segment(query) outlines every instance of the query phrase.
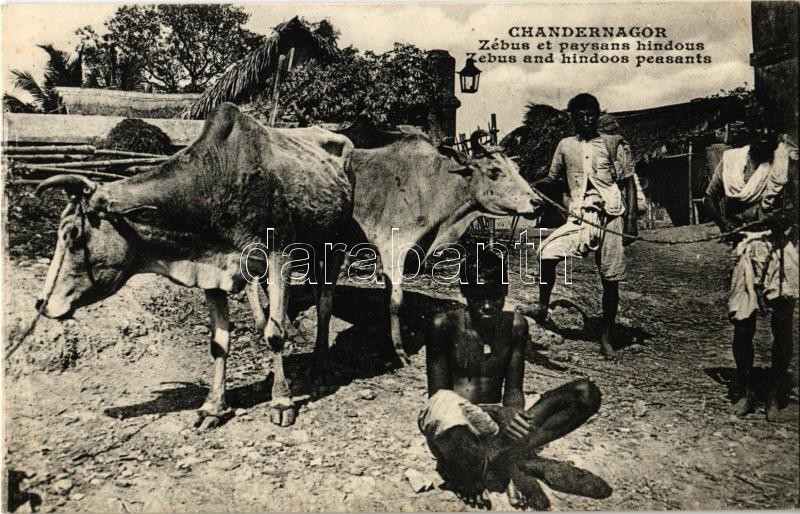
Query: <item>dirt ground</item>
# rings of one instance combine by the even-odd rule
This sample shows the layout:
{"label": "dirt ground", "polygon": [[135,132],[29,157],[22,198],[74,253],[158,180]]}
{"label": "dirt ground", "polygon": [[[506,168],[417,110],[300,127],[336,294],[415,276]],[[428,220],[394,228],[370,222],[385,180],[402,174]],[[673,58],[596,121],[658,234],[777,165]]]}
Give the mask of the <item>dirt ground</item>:
{"label": "dirt ground", "polygon": [[[78,312],[73,320],[61,323],[43,318],[25,345],[5,365],[5,464],[11,471],[11,508],[20,510],[104,512],[331,511],[471,511],[444,488],[415,422],[426,397],[422,334],[427,318],[458,300],[458,289],[423,280],[409,288],[402,316],[406,346],[413,358],[410,368],[393,368],[382,332],[381,291],[344,285],[336,290],[331,355],[336,384],[323,389],[308,388],[304,373],[310,363],[315,318],[306,292],[293,290],[298,329],[286,364],[296,394],[312,394],[292,428],[278,428],[269,422],[267,404],[271,384],[269,351],[256,336],[243,295],[232,298],[233,354],[229,362],[228,399],[237,414],[221,427],[204,433],[194,430],[195,410],[203,403],[211,373],[208,320],[201,291],[181,288],[158,276],[135,276],[115,297]],[[619,318],[621,362],[602,361],[595,343],[600,286],[591,261],[575,261],[572,285],[556,287],[552,322],[545,330],[532,323],[525,392],[542,392],[580,377],[590,377],[604,393],[601,409],[586,425],[546,448],[542,455],[575,464],[604,478],[615,490],[607,500],[593,500],[546,490],[554,510],[797,508],[800,479],[797,390],[798,362],[796,346],[792,367],[794,385],[785,424],[766,423],[763,406],[745,420],[731,417],[729,391],[733,368],[725,306],[731,258],[718,242],[668,247],[639,243],[630,248],[630,275],[623,285]],[[6,260],[5,325],[12,330],[30,316],[48,264],[25,237],[17,237]],[[513,266],[507,309],[535,299],[536,287],[521,285]],[[768,366],[770,339],[767,320],[761,320],[757,336],[757,365]],[[432,490],[416,494],[404,477],[408,469],[415,469],[436,485]],[[660,238],[690,238],[713,230],[704,226],[650,232]],[[492,493],[494,510],[512,510],[502,494]]]}

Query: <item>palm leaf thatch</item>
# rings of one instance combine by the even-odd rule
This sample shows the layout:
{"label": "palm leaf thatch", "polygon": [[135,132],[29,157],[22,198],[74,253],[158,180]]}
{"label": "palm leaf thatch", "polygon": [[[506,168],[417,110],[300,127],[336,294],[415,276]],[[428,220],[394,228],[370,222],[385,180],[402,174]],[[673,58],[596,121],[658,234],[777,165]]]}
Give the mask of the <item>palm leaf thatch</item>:
{"label": "palm leaf thatch", "polygon": [[275,34],[266,40],[264,44],[246,56],[240,61],[229,68],[184,114],[185,119],[204,119],[212,109],[221,103],[228,101],[239,103],[250,100],[266,89],[275,73],[280,55],[288,53],[291,48],[295,48],[294,63],[299,64],[310,59],[327,59],[333,57],[338,51],[336,44],[336,31],[324,20],[316,24],[311,24],[298,17],[294,17],[289,21],[274,27]]}

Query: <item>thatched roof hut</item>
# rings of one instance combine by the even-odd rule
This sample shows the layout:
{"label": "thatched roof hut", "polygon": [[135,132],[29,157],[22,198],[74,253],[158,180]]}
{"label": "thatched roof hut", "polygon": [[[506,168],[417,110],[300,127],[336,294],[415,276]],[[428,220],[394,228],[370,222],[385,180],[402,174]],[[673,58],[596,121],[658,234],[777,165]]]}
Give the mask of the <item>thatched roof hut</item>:
{"label": "thatched roof hut", "polygon": [[264,44],[246,56],[240,61],[232,66],[186,110],[184,117],[191,119],[204,119],[212,109],[221,103],[228,101],[238,103],[250,100],[269,88],[276,70],[280,55],[285,55],[294,47],[293,65],[300,64],[310,59],[331,57],[339,51],[336,45],[336,32],[326,20],[313,24],[295,16],[290,21],[280,24],[274,28],[274,34],[266,40]]}

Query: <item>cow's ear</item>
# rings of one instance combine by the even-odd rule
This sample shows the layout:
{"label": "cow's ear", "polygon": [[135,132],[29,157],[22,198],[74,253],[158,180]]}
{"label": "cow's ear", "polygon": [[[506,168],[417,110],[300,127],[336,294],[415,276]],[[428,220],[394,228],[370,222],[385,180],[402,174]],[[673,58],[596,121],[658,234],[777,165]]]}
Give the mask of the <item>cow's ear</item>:
{"label": "cow's ear", "polygon": [[437,148],[440,154],[455,161],[461,165],[466,166],[469,164],[470,160],[467,156],[463,154],[456,149],[450,146],[444,145],[439,145]]}

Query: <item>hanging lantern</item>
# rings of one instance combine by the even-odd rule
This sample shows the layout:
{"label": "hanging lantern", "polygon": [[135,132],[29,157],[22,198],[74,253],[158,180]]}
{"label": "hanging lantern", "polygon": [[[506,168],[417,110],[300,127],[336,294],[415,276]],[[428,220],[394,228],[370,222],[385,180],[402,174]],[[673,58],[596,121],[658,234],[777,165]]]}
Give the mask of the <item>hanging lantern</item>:
{"label": "hanging lantern", "polygon": [[462,70],[458,72],[460,80],[461,93],[476,93],[478,90],[481,71],[475,65],[473,58],[468,58],[464,67]]}

